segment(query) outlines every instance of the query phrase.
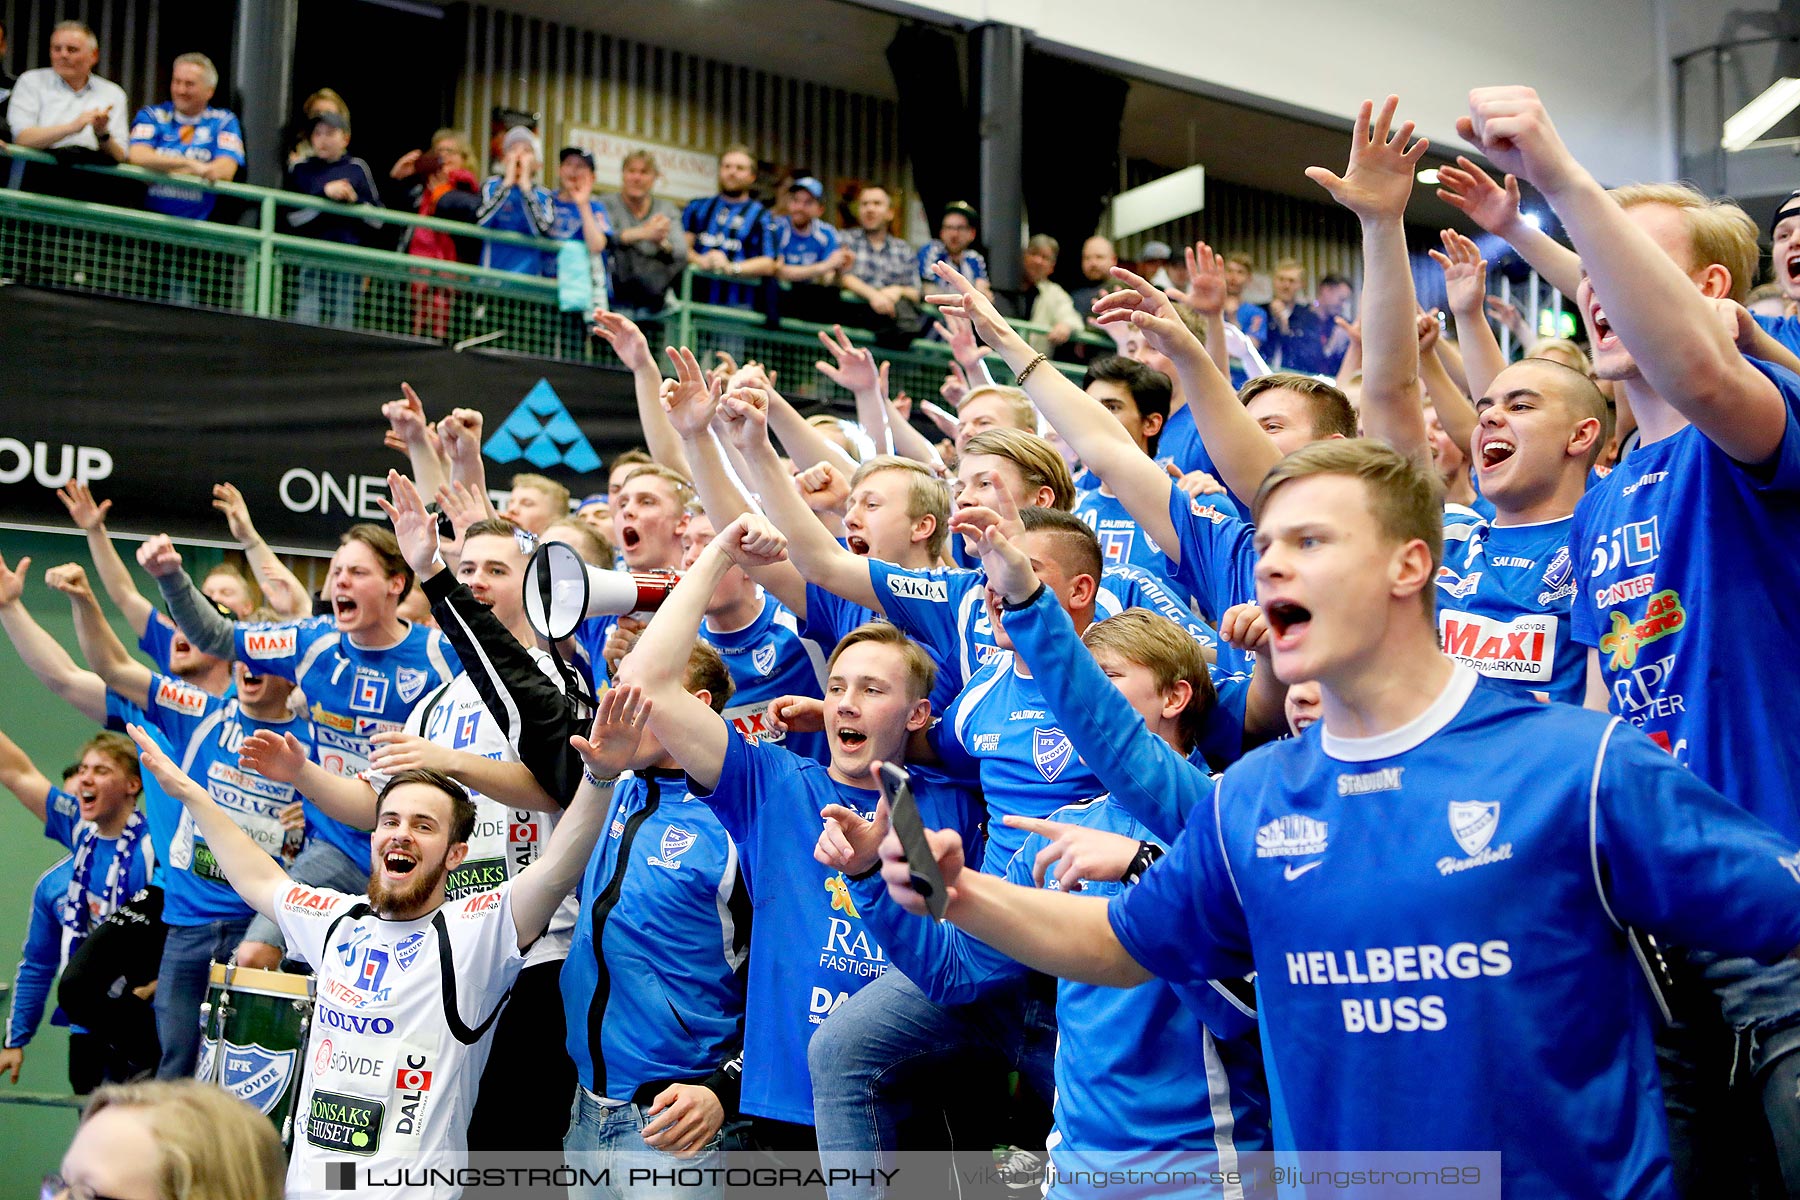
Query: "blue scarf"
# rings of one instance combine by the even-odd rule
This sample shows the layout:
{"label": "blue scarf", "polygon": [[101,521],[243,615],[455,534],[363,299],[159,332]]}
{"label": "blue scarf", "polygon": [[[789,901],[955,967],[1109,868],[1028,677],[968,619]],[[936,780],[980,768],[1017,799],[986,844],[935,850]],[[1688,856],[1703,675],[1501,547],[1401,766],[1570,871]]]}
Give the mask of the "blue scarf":
{"label": "blue scarf", "polygon": [[[73,872],[62,921],[72,936],[71,951],[90,933],[91,917],[88,902],[89,887],[94,866],[94,849],[100,837],[95,827],[90,824],[83,827],[78,835],[74,855]],[[134,811],[116,842],[115,851],[106,874],[102,917],[116,911],[130,896],[128,885],[138,843],[146,827],[146,820],[140,812]]]}

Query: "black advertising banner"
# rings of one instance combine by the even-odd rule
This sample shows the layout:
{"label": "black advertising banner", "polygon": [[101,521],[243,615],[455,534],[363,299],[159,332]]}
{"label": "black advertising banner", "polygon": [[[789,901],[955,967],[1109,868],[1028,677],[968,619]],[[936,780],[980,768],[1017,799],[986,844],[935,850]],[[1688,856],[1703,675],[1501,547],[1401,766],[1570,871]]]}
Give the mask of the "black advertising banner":
{"label": "black advertising banner", "polygon": [[75,477],[113,503],[108,526],[122,532],[229,541],[223,520],[210,506],[212,484],[229,480],[241,489],[262,535],[278,548],[330,549],[345,526],[361,520],[384,521],[375,498],[385,496],[388,469],[408,470],[405,457],[384,448],[380,407],[410,381],[434,419],[459,406],[482,411],[488,486],[503,490],[514,473],[537,472],[563,482],[576,497],[604,489],[603,460],[642,441],[629,372],[478,351],[456,353],[439,345],[270,320],[13,286],[0,288],[0,523],[68,527],[55,489]]}

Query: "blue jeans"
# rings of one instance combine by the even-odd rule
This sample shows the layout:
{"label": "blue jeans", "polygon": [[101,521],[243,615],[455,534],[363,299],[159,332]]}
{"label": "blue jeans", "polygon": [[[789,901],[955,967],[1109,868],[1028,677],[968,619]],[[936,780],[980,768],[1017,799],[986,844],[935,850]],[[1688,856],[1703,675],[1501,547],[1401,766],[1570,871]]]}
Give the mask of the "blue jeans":
{"label": "blue jeans", "polygon": [[[949,1008],[933,1001],[897,969],[891,969],[833,1010],[809,1042],[808,1055],[820,1155],[824,1168],[868,1172],[898,1148],[896,1130],[906,1111],[906,1092],[922,1071],[940,1070],[948,1080],[974,1053],[997,1052],[1048,1104],[1054,1093],[1056,1026],[1054,985],[1038,976],[996,987],[970,1003]],[[828,1189],[832,1200],[862,1200],[883,1195],[879,1185],[856,1184]]]}
{"label": "blue jeans", "polygon": [[570,1166],[596,1175],[607,1171],[610,1182],[608,1186],[574,1186],[569,1189],[570,1200],[715,1200],[723,1195],[720,1184],[707,1182],[704,1175],[691,1177],[692,1182],[666,1176],[662,1182],[632,1182],[633,1169],[665,1172],[724,1167],[722,1132],[697,1154],[685,1159],[647,1146],[641,1132],[651,1119],[646,1107],[634,1104],[605,1106],[586,1088],[578,1086],[564,1143],[565,1157]]}
{"label": "blue jeans", "polygon": [[168,927],[153,1001],[161,1054],[156,1076],[160,1079],[188,1078],[194,1076],[201,1037],[199,1009],[206,999],[211,961],[226,962],[244,936],[250,920],[246,917],[188,926]]}
{"label": "blue jeans", "polygon": [[332,268],[300,267],[298,273],[298,288],[291,319],[300,323],[353,329],[355,298],[361,283],[360,278]]}
{"label": "blue jeans", "polygon": [[[1800,962],[1788,958],[1767,966],[1745,958],[1723,958],[1703,951],[1687,951],[1687,963],[1694,973],[1686,983],[1710,991],[1678,1027],[1659,1029],[1657,1050],[1677,1185],[1685,1194],[1756,1194],[1759,1178],[1771,1194],[1778,1176],[1789,1195],[1800,1195],[1800,1036]],[[1759,1110],[1767,1128],[1755,1128]]]}
{"label": "blue jeans", "polygon": [[[366,894],[370,872],[368,862],[358,864],[337,847],[316,837],[306,843],[288,870],[289,877],[296,882],[315,887],[327,888],[355,896]],[[259,914],[252,918],[243,940],[264,943],[285,950],[285,941],[278,924]]]}

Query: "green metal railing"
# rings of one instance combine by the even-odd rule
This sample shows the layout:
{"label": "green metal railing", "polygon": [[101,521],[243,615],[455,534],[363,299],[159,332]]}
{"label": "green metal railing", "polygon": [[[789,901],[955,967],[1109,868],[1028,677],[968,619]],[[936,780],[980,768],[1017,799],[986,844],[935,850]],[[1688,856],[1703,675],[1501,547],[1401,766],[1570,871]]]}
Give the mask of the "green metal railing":
{"label": "green metal railing", "polygon": [[[0,186],[0,278],[24,284],[437,341],[461,349],[479,345],[554,360],[618,365],[609,347],[588,335],[585,314],[561,312],[555,280],[283,233],[281,210],[300,208],[554,253],[561,243],[391,209],[341,204],[301,194],[237,184],[194,181],[192,186],[247,205],[255,225],[190,220]],[[816,373],[812,364],[825,355],[817,336],[821,326],[789,319],[771,323],[759,312],[693,301],[694,280],[710,277],[693,270],[683,273],[675,303],[644,329],[655,350],[668,343],[688,346],[704,359],[721,349],[740,361],[757,360],[776,373],[778,387],[794,398],[847,406],[849,395]],[[876,348],[866,332],[846,331],[890,364],[890,387],[922,399],[935,399],[950,365],[948,348],[922,340],[903,352]],[[145,184],[168,183],[169,177],[133,166],[75,168]],[[0,153],[20,163],[53,163],[44,153],[0,143]],[[1010,378],[996,357],[990,365],[996,379]],[[1016,321],[1028,334],[1042,329]]]}

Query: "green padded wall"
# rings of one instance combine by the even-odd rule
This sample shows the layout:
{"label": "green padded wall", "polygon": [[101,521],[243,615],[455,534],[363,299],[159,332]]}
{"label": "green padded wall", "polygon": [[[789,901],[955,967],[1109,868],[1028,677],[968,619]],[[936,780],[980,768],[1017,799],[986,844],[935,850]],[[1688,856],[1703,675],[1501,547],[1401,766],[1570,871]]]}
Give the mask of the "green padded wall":
{"label": "green padded wall", "polygon": [[[28,1049],[18,1085],[0,1078],[0,1146],[7,1147],[8,1166],[0,1175],[0,1200],[35,1200],[42,1175],[58,1165],[76,1124],[77,1110],[6,1102],[9,1093],[69,1095],[66,1067],[66,1032],[49,1024],[48,1014]],[[0,636],[0,727],[27,752],[44,773],[54,780],[95,726],[49,693],[27,671],[9,642]],[[40,874],[62,856],[62,849],[42,837],[40,824],[0,788],[0,955],[6,982],[10,985],[24,939],[32,890]],[[36,618],[79,659],[67,599],[42,583],[45,569],[66,562],[82,562],[100,592],[85,542],[77,530],[65,535],[0,529],[0,556],[13,569],[22,556],[32,559],[24,602]],[[198,575],[222,558],[218,549],[182,547],[188,569]],[[135,637],[107,603],[114,625],[127,646],[135,647]],[[154,582],[138,572],[138,589],[153,601],[158,597]],[[120,540],[121,553],[132,566],[136,542]]]}

